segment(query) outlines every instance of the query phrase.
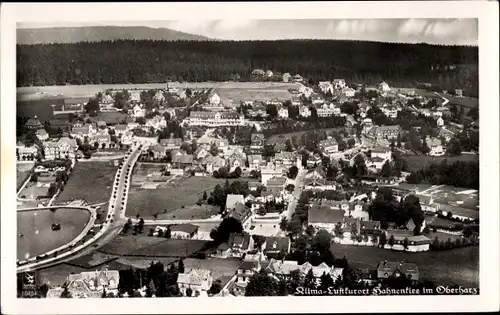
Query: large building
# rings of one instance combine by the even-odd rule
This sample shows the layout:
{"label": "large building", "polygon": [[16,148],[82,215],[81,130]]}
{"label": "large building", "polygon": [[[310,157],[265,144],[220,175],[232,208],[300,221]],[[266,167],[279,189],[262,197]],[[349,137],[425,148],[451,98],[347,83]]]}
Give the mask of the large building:
{"label": "large building", "polygon": [[245,124],[245,120],[244,115],[241,115],[235,112],[212,112],[196,111],[192,111],[189,117],[186,121],[189,125],[194,126],[208,126],[212,127],[235,126],[242,126]]}

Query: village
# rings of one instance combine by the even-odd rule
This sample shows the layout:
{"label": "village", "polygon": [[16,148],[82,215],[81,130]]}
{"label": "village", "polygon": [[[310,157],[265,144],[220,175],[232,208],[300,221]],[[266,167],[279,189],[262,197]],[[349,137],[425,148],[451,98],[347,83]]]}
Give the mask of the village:
{"label": "village", "polygon": [[[373,288],[397,274],[415,284],[424,278],[418,269],[431,267],[417,265],[410,254],[478,245],[479,217],[478,189],[427,178],[424,166],[438,158],[442,168],[450,167],[458,156],[478,156],[478,145],[471,139],[468,149],[460,145],[459,137],[478,133],[478,118],[473,109],[464,114],[462,106],[450,105],[447,97],[462,98],[462,90],[433,92],[425,89],[392,88],[385,82],[372,86],[348,84],[342,79],[311,84],[300,75],[280,74],[258,69],[251,73],[260,80],[275,78],[294,85],[276,94],[243,92],[237,97],[221,88],[188,88],[177,82],[169,82],[163,89],[143,90],[135,89],[106,90],[89,99],[68,99],[59,107],[54,104],[54,119],[44,123],[35,116],[24,122],[25,133],[16,146],[18,164],[33,163],[33,168],[19,189],[18,206],[45,207],[55,205],[74,167],[93,161],[110,162],[114,168],[121,165],[125,152],[140,145],[141,154],[132,170],[130,194],[126,211],[127,219],[121,237],[168,238],[190,242],[210,241],[213,247],[198,251],[169,264],[176,266],[178,294],[184,296],[242,296],[256,294],[254,279],[261,274],[286,284],[288,294],[293,295],[298,283],[290,290],[290,282],[296,277],[312,289],[354,278],[346,263],[345,248],[361,247],[378,252],[370,263],[377,268],[358,268],[355,282]],[[119,290],[119,282],[128,281],[115,269],[68,276],[65,287],[58,286],[48,289],[47,297],[58,297],[69,292],[74,296],[128,295],[155,296],[155,290],[147,285]],[[380,259],[380,252],[411,252],[405,261]],[[218,278],[217,261],[237,261],[235,268]],[[184,266],[183,259],[213,260],[208,268]],[[409,168],[408,161],[426,161],[420,169]],[[85,196],[74,196],[67,204],[80,199],[90,203]],[[166,204],[175,208],[168,211]]]}

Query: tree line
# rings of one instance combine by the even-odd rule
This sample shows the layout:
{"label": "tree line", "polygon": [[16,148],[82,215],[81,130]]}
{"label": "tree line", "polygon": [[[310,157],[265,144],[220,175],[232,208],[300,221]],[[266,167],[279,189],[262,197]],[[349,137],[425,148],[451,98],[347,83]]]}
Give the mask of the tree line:
{"label": "tree line", "polygon": [[409,184],[418,184],[423,182],[427,182],[436,185],[449,185],[459,187],[475,189],[479,189],[479,162],[471,161],[456,161],[450,164],[446,159],[439,163],[432,163],[417,171],[412,171],[406,180]]}
{"label": "tree line", "polygon": [[310,40],[250,41],[177,41],[173,42],[142,40],[117,40],[113,41],[57,44],[17,45],[17,86],[79,84],[99,84],[165,82],[169,80],[200,82],[205,81],[252,80],[252,72],[256,69],[269,69],[276,73],[299,74],[313,82],[343,78],[349,83],[375,84],[383,80],[395,86],[400,84],[416,86],[418,82],[434,83],[444,89],[462,88],[465,94],[477,94],[478,80],[477,64],[478,60],[478,48],[461,46],[439,46],[423,44],[403,44],[349,41]]}

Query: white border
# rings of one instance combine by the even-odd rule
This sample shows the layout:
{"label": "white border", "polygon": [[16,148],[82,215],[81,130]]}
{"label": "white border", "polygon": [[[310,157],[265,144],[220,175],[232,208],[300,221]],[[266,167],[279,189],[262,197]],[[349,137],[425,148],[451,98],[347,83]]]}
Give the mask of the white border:
{"label": "white border", "polygon": [[[426,2],[361,2],[225,3],[112,3],[56,3],[2,4],[1,34],[1,193],[2,250],[1,255],[1,306],[4,313],[40,314],[87,313],[177,313],[246,313],[349,312],[438,311],[485,311],[498,310],[499,304],[499,207],[498,196],[500,191],[498,182],[499,150],[498,128],[499,124],[498,69],[498,7],[495,2],[477,1],[454,1]],[[481,295],[456,297],[444,296],[377,297],[330,297],[288,298],[284,297],[264,298],[253,298],[167,299],[145,299],[49,300],[30,300],[16,301],[15,278],[15,231],[12,227],[16,221],[15,210],[15,129],[15,38],[16,22],[85,21],[199,19],[254,19],[311,18],[479,18],[480,112],[481,135],[480,139],[481,185],[480,195],[481,211],[480,279]]]}

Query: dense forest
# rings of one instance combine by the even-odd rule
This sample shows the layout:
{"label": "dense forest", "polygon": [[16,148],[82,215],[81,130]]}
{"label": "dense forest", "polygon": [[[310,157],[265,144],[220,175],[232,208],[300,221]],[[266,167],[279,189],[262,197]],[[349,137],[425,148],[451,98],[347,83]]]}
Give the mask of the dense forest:
{"label": "dense forest", "polygon": [[95,84],[165,82],[169,80],[201,82],[206,81],[251,80],[252,71],[256,69],[270,70],[277,73],[299,74],[313,82],[343,78],[349,83],[374,84],[384,80],[393,86],[414,86],[419,82],[431,83],[445,89],[462,88],[465,94],[477,96],[478,84],[478,48],[461,46],[439,46],[423,44],[403,44],[351,41],[313,40],[247,41],[182,41],[119,40],[114,41],[56,44],[17,45],[17,86],[79,84]]}

